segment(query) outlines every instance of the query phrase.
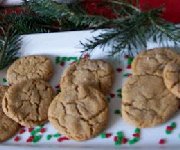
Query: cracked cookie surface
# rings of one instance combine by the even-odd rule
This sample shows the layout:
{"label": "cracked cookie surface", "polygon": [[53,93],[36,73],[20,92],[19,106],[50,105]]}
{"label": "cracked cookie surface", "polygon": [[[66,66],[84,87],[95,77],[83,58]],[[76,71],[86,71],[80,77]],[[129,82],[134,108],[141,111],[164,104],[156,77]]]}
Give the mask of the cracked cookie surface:
{"label": "cracked cookie surface", "polygon": [[132,65],[132,69],[133,75],[154,75],[163,76],[163,71],[166,64],[172,61],[176,62],[180,56],[179,54],[172,50],[168,48],[157,48],[149,50],[145,51],[142,51],[133,61]]}
{"label": "cracked cookie surface", "polygon": [[164,71],[163,76],[166,87],[176,96],[179,98],[180,98],[180,62],[178,63],[170,63],[166,65]]}
{"label": "cracked cookie surface", "polygon": [[13,84],[29,79],[42,79],[47,81],[52,77],[53,73],[53,67],[50,59],[44,56],[43,56],[31,55],[33,56],[29,56],[23,57],[17,60],[11,65],[7,71],[7,79],[9,83]]}
{"label": "cracked cookie surface", "polygon": [[108,107],[103,94],[96,89],[91,87],[87,87],[81,86],[78,87],[72,86],[63,91],[55,97],[50,106],[48,112],[48,118],[50,122],[57,129],[60,134],[64,134],[70,138],[78,141],[87,140],[95,136],[102,131],[105,127],[107,123],[108,119]]}
{"label": "cracked cookie surface", "polygon": [[46,82],[42,80],[38,80],[32,79],[31,80],[23,81],[17,84],[11,86],[5,94],[2,105],[3,105],[3,110],[8,117],[9,117],[20,124],[24,126],[31,127],[33,126],[42,124],[46,122],[48,118],[48,108],[54,96],[54,92],[51,86]]}
{"label": "cracked cookie surface", "polygon": [[17,132],[20,127],[19,124],[14,121],[8,117],[7,117],[3,111],[2,107],[2,103],[3,97],[8,88],[7,86],[0,86],[0,142],[2,142],[12,137]]}
{"label": "cracked cookie surface", "polygon": [[71,65],[65,70],[65,71],[62,76],[60,86],[61,84],[61,88],[63,89],[70,86],[75,85],[79,85],[81,84],[91,86],[100,90],[105,94],[108,94],[112,87],[114,75],[114,72],[112,66],[108,63],[102,60],[95,60],[83,59]]}
{"label": "cracked cookie surface", "polygon": [[162,77],[147,75],[143,75],[145,76],[133,76],[129,78],[128,78],[123,87],[122,92],[122,118],[129,123],[137,127],[143,128],[146,127],[152,127],[167,121],[178,109],[179,103],[178,98],[171,93],[170,94],[169,90],[165,87],[164,82]]}

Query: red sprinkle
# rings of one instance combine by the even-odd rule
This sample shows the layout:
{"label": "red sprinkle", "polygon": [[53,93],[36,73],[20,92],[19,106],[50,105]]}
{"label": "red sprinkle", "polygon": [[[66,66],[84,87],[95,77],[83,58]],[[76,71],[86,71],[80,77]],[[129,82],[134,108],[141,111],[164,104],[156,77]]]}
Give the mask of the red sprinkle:
{"label": "red sprinkle", "polygon": [[164,139],[160,139],[159,144],[165,144],[166,142],[166,140]]}
{"label": "red sprinkle", "polygon": [[167,125],[166,130],[171,131],[173,130],[173,127],[169,126],[168,127]]}
{"label": "red sprinkle", "polygon": [[20,141],[20,137],[18,136],[17,135],[14,139],[15,143],[16,142]]}
{"label": "red sprinkle", "polygon": [[61,141],[69,140],[69,138],[65,137],[61,137],[56,140],[59,142],[63,142]]}
{"label": "red sprinkle", "polygon": [[47,129],[43,128],[39,131],[42,133],[46,132],[46,130]]}
{"label": "red sprinkle", "polygon": [[33,128],[28,128],[28,131],[31,132],[35,129]]}
{"label": "red sprinkle", "polygon": [[20,129],[19,134],[22,134],[26,131],[25,128],[21,128],[23,129]]}
{"label": "red sprinkle", "polygon": [[123,138],[122,141],[123,144],[125,144],[129,141],[128,140],[127,138]]}
{"label": "red sprinkle", "polygon": [[131,69],[131,65],[129,65],[128,64],[127,69]]}
{"label": "red sprinkle", "polygon": [[134,137],[140,137],[140,134],[138,133],[133,134]]}
{"label": "red sprinkle", "polygon": [[56,87],[55,85],[55,88],[60,88],[60,87],[59,83]]}
{"label": "red sprinkle", "polygon": [[129,59],[129,55],[125,55],[126,60],[128,57]]}
{"label": "red sprinkle", "polygon": [[90,56],[89,54],[85,54],[83,58],[87,59],[91,57]]}
{"label": "red sprinkle", "polygon": [[111,133],[107,133],[106,136],[106,138],[108,138],[112,136],[112,134]]}
{"label": "red sprinkle", "polygon": [[27,140],[26,142],[32,142],[34,138],[34,136],[30,136]]}
{"label": "red sprinkle", "polygon": [[128,77],[131,77],[132,75],[133,74],[129,74]]}
{"label": "red sprinkle", "polygon": [[116,97],[115,96],[115,94],[111,93],[110,96],[112,98]]}
{"label": "red sprinkle", "polygon": [[65,62],[61,62],[60,65],[63,66],[65,65]]}
{"label": "red sprinkle", "polygon": [[122,72],[122,68],[117,68],[116,71],[118,72]]}
{"label": "red sprinkle", "polygon": [[114,136],[114,140],[115,142],[118,141],[118,137],[116,136]]}

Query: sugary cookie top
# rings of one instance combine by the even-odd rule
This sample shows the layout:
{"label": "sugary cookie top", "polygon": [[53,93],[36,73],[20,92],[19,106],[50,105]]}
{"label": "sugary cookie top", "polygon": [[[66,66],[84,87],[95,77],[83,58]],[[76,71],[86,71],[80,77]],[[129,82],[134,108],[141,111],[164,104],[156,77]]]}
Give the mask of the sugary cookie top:
{"label": "sugary cookie top", "polygon": [[47,121],[48,108],[54,96],[54,93],[52,87],[46,82],[42,80],[38,80],[30,79],[32,80],[23,81],[17,84],[11,86],[5,94],[5,96],[3,100],[3,109],[7,116],[11,118],[22,125],[26,126],[31,127],[35,125],[39,125]]}
{"label": "sugary cookie top", "polygon": [[122,115],[123,119],[137,127],[151,127],[164,122],[168,120],[178,109],[179,102],[177,98],[172,94],[169,91],[165,86],[164,83],[163,78],[161,77],[149,75],[146,75],[142,76],[133,76],[129,78],[128,78],[123,87],[122,92]]}
{"label": "sugary cookie top", "polygon": [[172,61],[176,62],[179,59],[180,55],[173,50],[168,48],[154,48],[156,49],[146,50],[148,51],[143,51],[136,57],[135,58],[132,64],[132,67],[133,75],[155,75],[162,76],[165,65]]}
{"label": "sugary cookie top", "polygon": [[105,94],[109,93],[109,92],[111,89],[113,82],[114,76],[114,72],[112,66],[108,63],[102,60],[95,60],[83,59],[69,66],[65,71],[62,76],[60,86],[61,84],[62,89],[74,85],[78,85],[82,84],[83,85],[87,85],[92,86],[100,90]]}
{"label": "sugary cookie top", "polygon": [[53,125],[59,132],[60,133],[65,135],[75,140],[86,140],[94,136],[100,132],[104,128],[107,123],[108,115],[108,107],[103,94],[97,90],[91,87],[87,87],[81,86],[78,87],[72,86],[67,89],[63,91],[55,97],[49,108],[48,115],[50,121]]}
{"label": "sugary cookie top", "polygon": [[53,73],[53,67],[50,59],[44,56],[32,55],[33,56],[28,56],[18,59],[11,65],[7,71],[7,79],[9,83],[13,84],[29,79],[38,79],[49,80],[51,77]]}

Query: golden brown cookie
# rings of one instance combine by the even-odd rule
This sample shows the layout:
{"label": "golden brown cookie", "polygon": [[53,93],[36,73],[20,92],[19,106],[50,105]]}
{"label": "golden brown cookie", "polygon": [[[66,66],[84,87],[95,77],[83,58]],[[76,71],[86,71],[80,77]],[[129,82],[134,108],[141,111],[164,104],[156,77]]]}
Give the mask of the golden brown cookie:
{"label": "golden brown cookie", "polygon": [[33,126],[42,124],[46,122],[48,118],[48,109],[51,102],[54,96],[54,93],[52,87],[46,82],[42,80],[39,80],[31,79],[29,80],[20,82],[20,83],[11,86],[5,94],[2,105],[3,105],[3,110],[8,117],[9,117],[20,124],[24,126],[31,127]]}
{"label": "golden brown cookie", "polygon": [[19,128],[20,127],[19,124],[14,121],[5,115],[2,108],[2,103],[3,97],[8,88],[7,86],[0,86],[0,142],[2,142],[10,138],[14,135],[15,135]]}
{"label": "golden brown cookie", "polygon": [[105,127],[107,123],[108,119],[108,107],[103,94],[94,88],[90,87],[86,87],[80,86],[78,87],[72,86],[68,88],[67,88],[55,97],[50,106],[48,112],[48,117],[50,122],[58,131],[58,132],[67,136],[70,138],[78,141],[87,140],[95,136],[102,131]]}
{"label": "golden brown cookie", "polygon": [[165,87],[164,82],[162,77],[155,76],[149,75],[145,75],[143,76],[133,76],[129,78],[128,78],[123,87],[122,92],[122,118],[129,123],[137,127],[143,128],[148,127],[152,127],[158,124],[164,123],[165,122],[172,116],[173,116],[178,109],[179,103],[178,99]]}
{"label": "golden brown cookie", "polygon": [[132,67],[133,75],[156,75],[161,76],[163,75],[163,71],[166,64],[172,61],[174,61],[176,62],[179,57],[179,54],[174,51],[173,49],[167,48],[154,48],[156,49],[146,50],[148,51],[143,51],[133,60]]}
{"label": "golden brown cookie", "polygon": [[33,56],[28,56],[18,59],[11,65],[7,71],[7,79],[9,83],[13,84],[29,79],[42,79],[47,81],[52,77],[53,73],[53,67],[50,59],[44,56],[39,56],[31,55]]}
{"label": "golden brown cookie", "polygon": [[170,63],[166,65],[164,71],[163,75],[164,81],[166,86],[170,91],[171,92],[176,96],[179,98],[180,98],[180,63]]}
{"label": "golden brown cookie", "polygon": [[113,69],[110,64],[102,60],[95,60],[83,59],[69,66],[65,71],[62,76],[60,86],[61,84],[61,88],[63,89],[70,86],[75,85],[77,86],[81,84],[83,85],[92,86],[100,90],[105,94],[107,94],[110,92],[113,82],[114,74]]}

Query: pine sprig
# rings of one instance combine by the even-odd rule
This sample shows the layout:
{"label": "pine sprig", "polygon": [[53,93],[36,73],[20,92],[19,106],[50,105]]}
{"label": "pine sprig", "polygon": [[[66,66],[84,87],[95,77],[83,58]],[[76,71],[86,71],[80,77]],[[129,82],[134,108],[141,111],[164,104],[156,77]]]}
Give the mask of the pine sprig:
{"label": "pine sprig", "polygon": [[106,20],[107,22],[107,18],[100,16],[94,16],[88,15],[82,7],[80,2],[76,2],[72,4],[66,3],[68,4],[61,4],[53,1],[47,0],[42,0],[36,1],[37,0],[32,0],[26,3],[27,4],[25,5],[29,7],[29,10],[35,14],[40,18],[46,18],[46,20],[50,20],[52,25],[52,23],[56,23],[57,27],[59,27],[59,31],[64,30],[76,30],[94,28],[98,27],[104,23]]}
{"label": "pine sprig", "polygon": [[18,57],[18,53],[21,47],[21,39],[20,37],[14,29],[13,31],[13,28],[9,26],[7,30],[3,30],[5,29],[2,27],[0,27],[0,34],[1,32],[0,37],[0,70],[3,69],[9,65]]}
{"label": "pine sprig", "polygon": [[[116,13],[120,16],[125,16],[122,18],[120,17],[116,19],[108,21],[104,24],[113,26],[115,28],[113,28],[109,30],[103,30],[103,33],[101,33],[97,36],[90,40],[88,40],[84,43],[81,43],[83,47],[82,55],[87,53],[89,54],[93,52],[97,47],[103,48],[103,50],[107,50],[111,56],[119,55],[124,54],[128,54],[134,56],[134,54],[138,53],[138,49],[139,50],[147,48],[147,42],[152,39],[153,39],[154,42],[158,43],[162,43],[165,41],[173,41],[175,45],[176,44],[180,43],[180,29],[176,26],[175,25],[165,21],[160,16],[162,12],[162,9],[156,9],[146,12],[141,12],[138,8],[131,4],[126,2],[115,0],[111,1],[111,3],[121,6],[122,6],[119,12],[116,9]],[[164,46],[167,46],[167,43],[164,43]]]}

